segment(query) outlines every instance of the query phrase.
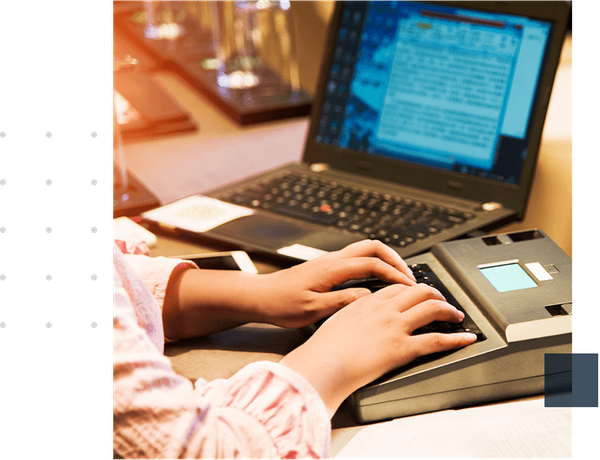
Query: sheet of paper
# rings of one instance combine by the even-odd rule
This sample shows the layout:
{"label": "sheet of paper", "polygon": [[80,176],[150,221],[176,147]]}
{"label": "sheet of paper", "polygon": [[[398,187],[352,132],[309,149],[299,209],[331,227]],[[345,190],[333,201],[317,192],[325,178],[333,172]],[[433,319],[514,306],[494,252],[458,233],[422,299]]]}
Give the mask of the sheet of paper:
{"label": "sheet of paper", "polygon": [[328,252],[315,248],[314,248],[299,244],[293,244],[293,245],[284,247],[277,250],[278,253],[303,260],[308,261],[325,254]]}
{"label": "sheet of paper", "polygon": [[524,401],[458,410],[451,410],[402,418],[387,422],[360,427],[333,430],[330,456],[336,458],[435,458],[563,458],[572,456],[571,408],[545,408],[543,399]]}
{"label": "sheet of paper", "polygon": [[120,240],[128,242],[139,241],[143,241],[150,248],[155,247],[157,243],[157,237],[152,233],[140,225],[134,222],[128,217],[123,216],[113,219],[114,233],[114,237],[116,240]]}
{"label": "sheet of paper", "polygon": [[251,209],[231,204],[212,198],[200,195],[194,195],[145,213],[142,215],[158,222],[179,228],[195,232],[204,232],[223,224],[244,216],[250,215],[255,212]]}

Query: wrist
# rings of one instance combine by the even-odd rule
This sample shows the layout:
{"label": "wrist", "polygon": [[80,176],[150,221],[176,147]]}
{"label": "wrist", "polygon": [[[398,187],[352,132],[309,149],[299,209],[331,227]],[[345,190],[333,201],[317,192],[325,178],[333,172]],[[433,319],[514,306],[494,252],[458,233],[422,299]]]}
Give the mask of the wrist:
{"label": "wrist", "polygon": [[163,310],[163,321],[166,336],[173,339],[182,339],[205,335],[231,328],[249,322],[256,321],[255,302],[251,294],[257,279],[260,275],[232,271],[216,270],[186,270],[177,277],[169,288],[169,301]]}
{"label": "wrist", "polygon": [[308,381],[319,394],[327,410],[329,417],[333,416],[343,401],[356,389],[352,379],[347,373],[346,368],[336,355],[319,349],[313,345],[310,340],[291,352],[282,359],[280,363],[301,375]]}

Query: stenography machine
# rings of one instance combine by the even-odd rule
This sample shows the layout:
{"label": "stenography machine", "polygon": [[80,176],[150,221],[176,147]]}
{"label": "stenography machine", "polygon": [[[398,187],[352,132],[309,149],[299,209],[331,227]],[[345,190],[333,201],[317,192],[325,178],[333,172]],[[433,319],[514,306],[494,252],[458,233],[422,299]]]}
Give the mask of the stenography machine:
{"label": "stenography machine", "polygon": [[[458,240],[437,244],[431,252],[406,259],[419,281],[435,286],[449,302],[465,312],[463,327],[477,333],[477,342],[459,350],[422,357],[410,364],[388,374],[355,392],[350,398],[357,419],[363,423],[440,410],[544,393],[545,371],[545,353],[571,353],[572,317],[572,260],[542,230],[530,230],[520,232]],[[571,369],[564,369],[553,379],[564,384],[565,393],[570,391]],[[437,329],[434,322],[429,330],[414,331],[420,333]],[[451,323],[438,327],[454,327]]]}

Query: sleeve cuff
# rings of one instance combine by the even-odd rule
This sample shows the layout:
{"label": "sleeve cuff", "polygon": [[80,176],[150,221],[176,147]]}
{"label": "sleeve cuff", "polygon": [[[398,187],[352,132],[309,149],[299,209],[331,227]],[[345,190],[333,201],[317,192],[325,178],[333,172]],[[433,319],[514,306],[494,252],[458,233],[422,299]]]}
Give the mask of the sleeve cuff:
{"label": "sleeve cuff", "polygon": [[198,268],[193,262],[179,259],[174,259],[163,257],[149,257],[144,255],[130,254],[124,254],[125,259],[129,266],[133,269],[148,288],[157,302],[162,313],[166,290],[169,280],[175,270],[180,270],[190,268]]}
{"label": "sleeve cuff", "polygon": [[201,380],[196,382],[196,388],[216,406],[235,408],[248,414],[264,426],[281,457],[296,455],[302,457],[326,457],[330,449],[331,435],[331,426],[326,406],[313,386],[302,376],[291,369],[277,363],[265,361],[250,364],[239,371],[232,377],[226,380],[220,379],[207,383]]}

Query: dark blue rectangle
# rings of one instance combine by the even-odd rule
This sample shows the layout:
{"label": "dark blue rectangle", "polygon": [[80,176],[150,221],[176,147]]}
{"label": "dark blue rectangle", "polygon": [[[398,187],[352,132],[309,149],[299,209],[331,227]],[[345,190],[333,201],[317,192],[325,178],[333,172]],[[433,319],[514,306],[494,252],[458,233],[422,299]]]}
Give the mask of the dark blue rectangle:
{"label": "dark blue rectangle", "polygon": [[598,395],[599,389],[598,382],[599,362],[599,354],[597,351],[583,352],[577,352],[573,353],[573,409],[599,409],[599,399]]}
{"label": "dark blue rectangle", "polygon": [[598,407],[598,354],[545,354],[545,407]]}

